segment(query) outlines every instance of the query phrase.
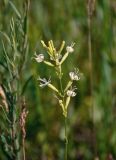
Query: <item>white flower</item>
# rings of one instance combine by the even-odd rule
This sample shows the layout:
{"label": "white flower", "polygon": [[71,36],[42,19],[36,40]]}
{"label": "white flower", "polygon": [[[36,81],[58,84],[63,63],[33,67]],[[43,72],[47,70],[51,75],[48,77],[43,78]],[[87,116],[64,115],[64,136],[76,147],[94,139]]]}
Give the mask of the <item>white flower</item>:
{"label": "white flower", "polygon": [[73,80],[78,81],[80,78],[79,70],[77,69],[76,69],[72,72],[69,72],[69,75],[72,81],[75,81]]}
{"label": "white flower", "polygon": [[51,82],[50,77],[48,81],[46,78],[43,78],[43,79],[39,77],[39,79],[38,79],[40,82],[39,86],[42,88],[50,84],[50,83]]}
{"label": "white flower", "polygon": [[35,56],[34,59],[39,63],[43,62],[44,60],[44,55],[42,54],[38,54],[38,56],[35,52]]}
{"label": "white flower", "polygon": [[67,52],[70,53],[74,52],[74,48],[73,48],[75,43],[72,43],[71,46],[67,46],[66,49]]}
{"label": "white flower", "polygon": [[77,88],[74,87],[73,89],[67,90],[67,96],[72,97],[76,96],[76,92],[75,91]]}
{"label": "white flower", "polygon": [[76,92],[72,91],[73,90],[69,90],[68,89],[67,94],[69,97],[73,97],[76,96]]}

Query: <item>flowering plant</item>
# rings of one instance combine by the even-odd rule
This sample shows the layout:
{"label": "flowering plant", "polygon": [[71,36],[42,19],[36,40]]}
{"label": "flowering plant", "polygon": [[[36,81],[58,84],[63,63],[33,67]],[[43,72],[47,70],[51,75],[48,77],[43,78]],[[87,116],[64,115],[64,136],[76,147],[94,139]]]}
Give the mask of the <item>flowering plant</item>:
{"label": "flowering plant", "polygon": [[67,116],[68,108],[71,98],[76,96],[76,92],[77,88],[73,85],[73,82],[76,81],[80,80],[80,76],[79,69],[76,69],[75,67],[74,71],[69,72],[69,80],[64,88],[62,85],[62,80],[63,76],[62,69],[62,65],[69,55],[71,55],[74,51],[74,47],[75,43],[73,43],[69,46],[66,47],[66,51],[65,54],[62,53],[65,45],[65,41],[63,41],[61,45],[59,50],[56,50],[56,49],[52,40],[48,41],[48,47],[43,40],[41,42],[43,46],[46,50],[49,56],[49,58],[47,61],[46,59],[44,55],[45,54],[35,54],[34,59],[39,63],[44,63],[49,66],[54,68],[56,72],[58,79],[60,83],[60,88],[57,88],[52,82],[51,78],[48,79],[48,80],[45,78],[41,78],[39,77],[38,81],[40,82],[39,86],[42,88],[46,86],[47,86],[51,89],[56,93],[55,97],[57,98],[59,105],[62,109],[63,116],[65,117],[65,140],[66,144],[65,153],[65,160],[67,160],[67,147],[68,143],[67,130]]}

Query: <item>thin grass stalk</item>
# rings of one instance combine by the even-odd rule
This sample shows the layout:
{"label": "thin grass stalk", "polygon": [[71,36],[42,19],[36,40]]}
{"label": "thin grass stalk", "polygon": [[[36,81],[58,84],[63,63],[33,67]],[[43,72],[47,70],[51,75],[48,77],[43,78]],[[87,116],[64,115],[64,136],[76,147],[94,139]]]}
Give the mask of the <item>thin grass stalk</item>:
{"label": "thin grass stalk", "polygon": [[95,0],[88,0],[87,8],[88,14],[87,20],[88,26],[88,54],[89,58],[90,70],[90,87],[91,103],[91,113],[93,126],[92,130],[93,134],[93,142],[92,140],[94,153],[95,155],[97,154],[96,147],[96,140],[95,140],[96,138],[95,131],[96,133],[95,129],[94,114],[94,98],[93,91],[94,93],[93,82],[93,66],[92,51],[92,32],[91,34],[92,28],[92,18],[94,10],[95,4]]}
{"label": "thin grass stalk", "polygon": [[69,159],[68,158],[68,139],[67,126],[67,117],[65,117],[65,160]]}
{"label": "thin grass stalk", "polygon": [[[24,21],[22,22],[23,21],[19,19],[15,19],[18,21],[14,21],[13,17],[10,22],[10,29],[11,33],[9,36],[11,40],[10,45],[12,51],[13,57],[12,59],[10,56],[11,52],[8,50],[7,49],[7,44],[5,47],[5,44],[3,40],[2,39],[3,51],[3,55],[5,59],[6,63],[6,67],[9,73],[8,74],[10,77],[10,81],[8,78],[8,84],[4,84],[3,90],[6,98],[4,99],[5,101],[8,105],[8,112],[7,110],[5,111],[3,110],[5,118],[6,118],[8,126],[8,134],[3,134],[1,135],[3,140],[2,141],[3,145],[5,145],[4,149],[5,154],[8,159],[10,158],[12,160],[20,160],[21,154],[23,155],[23,160],[25,160],[26,159],[25,154],[25,138],[26,134],[25,127],[25,120],[27,115],[27,111],[24,110],[20,113],[20,108],[19,110],[17,106],[20,105],[20,99],[22,98],[20,92],[19,88],[21,84],[20,82],[22,82],[22,74],[25,63],[26,54],[28,53],[28,49],[27,30],[27,20],[28,14],[27,16],[29,6],[30,5],[25,3],[25,16],[24,18],[22,17]],[[20,129],[21,129],[23,134],[22,137],[21,142],[22,140],[22,147],[20,144],[19,132],[18,128],[19,114],[22,116]],[[23,35],[21,31],[21,36],[21,37],[16,36],[19,35],[20,35],[20,31],[18,30],[16,30],[17,24],[18,23],[20,23],[21,26],[20,26],[23,31]],[[16,61],[17,55],[17,54],[21,52],[23,56],[22,58],[20,55],[20,62],[18,65]],[[18,42],[19,44],[19,48],[16,48],[16,43]],[[22,38],[22,42],[19,41],[19,37],[20,38]],[[9,136],[10,141],[7,140],[7,137]],[[6,150],[6,145],[9,149],[10,150]],[[6,144],[5,144],[4,139],[6,140]],[[14,9],[14,5],[12,3],[12,5]],[[16,73],[17,73],[17,75],[13,74]],[[3,106],[2,109],[4,109]],[[15,10],[16,12],[16,7]],[[18,50],[19,52],[16,51]],[[22,154],[21,152],[22,149]]]}

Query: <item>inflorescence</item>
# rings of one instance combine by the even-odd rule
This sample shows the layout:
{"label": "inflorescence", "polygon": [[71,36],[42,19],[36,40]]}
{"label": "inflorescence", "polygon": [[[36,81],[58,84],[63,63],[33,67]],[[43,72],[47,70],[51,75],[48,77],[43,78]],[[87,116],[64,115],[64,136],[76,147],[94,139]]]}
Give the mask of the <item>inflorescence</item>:
{"label": "inflorescence", "polygon": [[[56,49],[52,40],[48,41],[48,47],[43,40],[41,42],[43,46],[46,50],[49,56],[49,58],[47,61],[46,59],[44,55],[45,54],[36,54],[35,52],[34,59],[39,63],[43,63],[49,66],[54,68],[58,77],[60,83],[63,75],[62,70],[62,66],[63,62],[67,59],[68,56],[74,52],[74,47],[75,43],[73,43],[69,46],[66,47],[66,51],[64,55],[62,52],[63,50],[65,45],[65,41],[63,41],[61,45],[59,50],[56,50]],[[42,88],[46,86],[47,86],[53,90],[57,95],[56,96],[58,100],[60,106],[61,106],[63,113],[64,116],[67,117],[67,111],[70,101],[71,98],[76,96],[77,93],[76,92],[77,89],[74,85],[73,87],[73,82],[76,81],[80,80],[80,74],[79,69],[75,68],[74,67],[74,71],[69,72],[69,80],[65,88],[63,90],[62,86],[60,89],[56,87],[52,84],[51,78],[48,79],[48,80],[45,78],[40,78],[39,76],[38,80],[40,84],[38,85]]]}

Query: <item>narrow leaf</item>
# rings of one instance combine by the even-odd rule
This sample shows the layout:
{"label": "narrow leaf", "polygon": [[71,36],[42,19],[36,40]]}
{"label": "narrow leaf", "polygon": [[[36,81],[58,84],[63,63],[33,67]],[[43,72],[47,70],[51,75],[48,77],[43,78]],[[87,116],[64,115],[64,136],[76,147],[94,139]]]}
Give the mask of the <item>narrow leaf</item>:
{"label": "narrow leaf", "polygon": [[33,75],[31,75],[27,80],[24,85],[22,89],[21,95],[23,95],[29,83],[33,77]]}
{"label": "narrow leaf", "polygon": [[16,14],[21,20],[21,16],[19,12],[15,6],[10,0],[9,3]]}

